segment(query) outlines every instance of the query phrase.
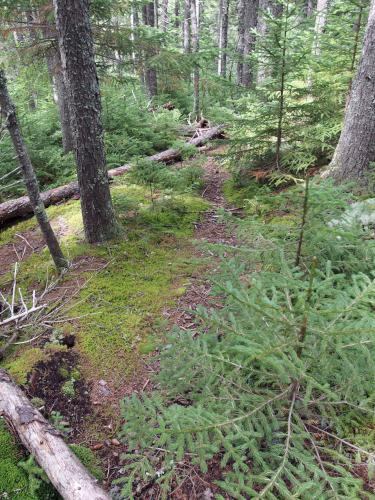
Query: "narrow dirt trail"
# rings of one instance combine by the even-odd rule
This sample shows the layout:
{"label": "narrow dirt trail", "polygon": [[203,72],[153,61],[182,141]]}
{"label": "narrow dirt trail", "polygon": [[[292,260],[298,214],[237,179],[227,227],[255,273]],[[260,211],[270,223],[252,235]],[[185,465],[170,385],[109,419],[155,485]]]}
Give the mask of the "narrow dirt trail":
{"label": "narrow dirt trail", "polygon": [[[214,149],[207,155],[207,159],[202,166],[204,170],[204,177],[205,187],[202,194],[203,198],[210,202],[211,206],[204,214],[202,218],[196,225],[193,238],[197,243],[196,253],[199,258],[207,258],[207,253],[198,247],[205,244],[219,244],[237,246],[237,238],[226,224],[219,219],[218,210],[222,209],[230,211],[236,210],[226,200],[223,194],[223,187],[225,182],[230,179],[230,175],[213,155],[222,149]],[[177,326],[184,330],[197,328],[195,312],[198,306],[222,307],[220,303],[211,295],[211,284],[206,275],[210,270],[214,273],[218,260],[212,255],[207,264],[206,273],[199,269],[191,278],[185,294],[179,298],[177,305],[171,310],[166,311],[165,315],[169,320],[170,325]]]}

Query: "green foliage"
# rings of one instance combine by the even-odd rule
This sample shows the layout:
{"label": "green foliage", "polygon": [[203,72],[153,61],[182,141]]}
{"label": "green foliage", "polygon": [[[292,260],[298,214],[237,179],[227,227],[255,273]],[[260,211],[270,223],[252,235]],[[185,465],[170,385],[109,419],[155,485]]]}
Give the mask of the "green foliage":
{"label": "green foliage", "polygon": [[[251,177],[249,173],[254,170],[269,172],[271,182],[290,182],[285,173],[299,174],[311,166],[324,165],[330,160],[340,133],[346,100],[358,53],[358,41],[353,30],[353,19],[357,19],[362,8],[362,22],[358,38],[360,39],[364,24],[364,6],[350,0],[339,0],[329,6],[327,24],[318,41],[314,38],[313,23],[314,18],[304,16],[298,3],[282,0],[280,4],[283,10],[279,16],[266,15],[268,33],[265,40],[260,39],[254,61],[258,63],[258,68],[266,73],[266,78],[249,93],[236,100],[237,118],[234,122],[234,131],[230,153],[236,182],[239,186],[246,185]],[[280,155],[277,154],[278,133],[281,139]]]}
{"label": "green foliage", "polygon": [[104,474],[101,468],[100,463],[98,459],[90,449],[82,445],[72,444],[68,446],[71,447],[70,448],[82,463],[89,471],[94,477],[100,481],[104,480]]}
{"label": "green foliage", "polygon": [[53,500],[58,498],[57,494],[51,486],[47,484],[45,475],[40,468],[36,466],[34,459],[30,457],[25,460],[21,460],[22,456],[19,448],[16,443],[14,438],[7,429],[2,419],[0,419],[0,494],[6,498],[10,498],[16,500]]}
{"label": "green foliage", "polygon": [[[181,461],[193,462],[205,473],[213,456],[220,460],[222,476],[218,483],[224,493],[233,498],[301,499],[322,498],[374,498],[373,494],[364,491],[362,481],[354,474],[356,454],[361,462],[372,463],[373,454],[347,441],[348,431],[373,420],[374,391],[373,384],[375,373],[373,338],[375,326],[372,310],[375,305],[374,249],[366,234],[353,225],[336,245],[331,244],[338,234],[329,225],[331,218],[343,212],[346,194],[327,184],[310,186],[310,201],[301,266],[295,267],[296,250],[300,232],[300,208],[303,197],[299,187],[277,198],[279,206],[288,207],[290,217],[287,225],[256,218],[253,213],[240,224],[241,237],[248,233],[253,246],[240,246],[230,259],[224,259],[221,272],[215,276],[214,291],[224,302],[222,309],[200,309],[198,313],[203,323],[200,333],[173,330],[161,353],[161,371],[156,377],[161,389],[151,394],[127,398],[121,407],[124,421],[122,436],[129,448],[124,469],[122,498],[133,498],[133,482],[154,478],[167,493],[172,478],[178,477]],[[344,262],[350,246],[353,253],[349,267]],[[370,258],[366,263],[361,262],[364,247]],[[355,239],[360,250],[352,248]]]}

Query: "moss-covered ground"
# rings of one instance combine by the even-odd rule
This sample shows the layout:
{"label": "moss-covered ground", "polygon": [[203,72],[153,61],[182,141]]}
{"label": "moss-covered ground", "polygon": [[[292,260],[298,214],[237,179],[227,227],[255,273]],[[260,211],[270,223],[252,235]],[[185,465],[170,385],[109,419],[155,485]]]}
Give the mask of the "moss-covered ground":
{"label": "moss-covered ground", "polygon": [[[74,288],[74,292],[59,311],[52,324],[39,341],[14,347],[1,363],[21,385],[29,386],[34,367],[41,362],[47,362],[57,351],[67,349],[55,341],[67,335],[75,336],[74,352],[79,358],[78,369],[89,385],[103,378],[112,389],[120,388],[136,371],[141,357],[153,351],[163,338],[166,326],[162,311],[168,308],[183,294],[190,275],[200,265],[191,242],[194,226],[209,204],[191,190],[175,192],[154,188],[152,198],[148,187],[132,184],[127,178],[115,181],[112,187],[113,198],[122,233],[118,240],[102,245],[90,246],[84,242],[79,200],[72,200],[59,206],[49,207],[48,213],[54,227],[58,233],[65,253],[73,264],[81,259],[92,259],[96,264],[94,269],[75,270],[74,265],[59,282],[58,289]],[[39,498],[38,493],[29,491],[30,482],[26,472],[17,465],[21,457],[13,438],[0,421],[0,492],[22,500]],[[56,278],[47,249],[30,254],[19,266],[18,284],[27,296],[33,288],[41,292],[48,282]],[[30,219],[8,228],[0,235],[0,247],[13,242],[16,236],[36,228],[35,219]],[[97,439],[102,429],[87,418],[86,441],[91,443]],[[12,269],[0,277],[0,289],[7,291],[12,280]],[[75,450],[82,459],[92,452],[86,448]],[[71,392],[65,391],[64,398],[74,393],[74,380],[70,378]],[[30,332],[25,333],[19,340],[25,341]],[[110,413],[114,409],[102,408]]]}

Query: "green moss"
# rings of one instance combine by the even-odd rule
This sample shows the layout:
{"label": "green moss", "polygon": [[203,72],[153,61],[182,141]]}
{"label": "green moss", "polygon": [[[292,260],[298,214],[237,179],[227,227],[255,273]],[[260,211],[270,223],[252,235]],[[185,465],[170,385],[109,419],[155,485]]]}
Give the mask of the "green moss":
{"label": "green moss", "polygon": [[19,464],[22,458],[22,454],[13,436],[7,429],[3,420],[0,417],[0,498],[8,498],[14,500],[45,500],[54,498],[58,498],[52,487],[48,484],[41,482],[40,487],[33,493],[33,485],[28,474]]}
{"label": "green moss", "polygon": [[6,359],[4,366],[15,380],[19,384],[25,384],[27,381],[27,375],[33,368],[38,362],[46,359],[47,355],[43,350],[36,348],[30,348],[22,351]]}
{"label": "green moss", "polygon": [[267,186],[263,186],[254,180],[250,180],[248,184],[244,187],[237,187],[232,179],[230,179],[224,183],[223,188],[223,193],[225,197],[228,202],[239,207],[246,207],[246,201],[249,200],[262,193],[267,193],[271,190]]}
{"label": "green moss", "polygon": [[[62,231],[60,236],[65,253],[71,260],[81,255],[89,255],[106,259],[109,263],[101,272],[95,273],[69,306],[68,316],[83,318],[74,325],[77,341],[76,350],[81,354],[83,375],[90,378],[97,377],[108,378],[108,372],[119,385],[133,368],[137,359],[138,347],[153,330],[153,323],[176,298],[185,292],[180,285],[197,265],[196,259],[192,259],[190,238],[194,230],[194,224],[209,205],[202,199],[191,194],[171,196],[158,190],[156,202],[151,206],[147,188],[134,185],[127,186],[116,181],[112,191],[118,216],[123,225],[125,237],[119,240],[96,246],[83,243],[82,223],[79,202],[74,200],[64,205],[49,208],[48,212],[55,226],[59,224]],[[44,287],[46,278],[54,267],[46,250],[33,255],[23,262],[20,270],[19,281],[23,288]],[[38,349],[27,349],[19,356],[10,358],[6,366],[19,383],[25,383],[27,374],[37,362],[50,354],[49,349],[62,347],[54,344],[49,344],[44,353]],[[71,374],[65,373],[65,379],[78,379]],[[151,348],[146,342],[145,350],[149,352]],[[64,279],[71,280],[70,272]]]}
{"label": "green moss", "polygon": [[75,444],[71,444],[70,447],[73,452],[94,477],[100,481],[104,480],[104,474],[100,466],[100,462],[94,454],[90,449],[84,446]]}
{"label": "green moss", "polygon": [[64,395],[70,398],[73,398],[75,395],[75,389],[74,387],[75,381],[72,377],[72,379],[68,380],[62,385],[61,390]]}

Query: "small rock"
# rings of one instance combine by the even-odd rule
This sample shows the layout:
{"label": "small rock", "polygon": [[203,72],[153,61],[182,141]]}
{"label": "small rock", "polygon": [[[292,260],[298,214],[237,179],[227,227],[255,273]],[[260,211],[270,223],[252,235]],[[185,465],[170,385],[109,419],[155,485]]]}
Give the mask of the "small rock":
{"label": "small rock", "polygon": [[98,384],[101,386],[106,386],[107,384],[108,383],[104,380],[103,379],[99,380]]}
{"label": "small rock", "polygon": [[114,438],[114,439],[111,440],[112,445],[117,446],[119,446],[121,444],[118,440]]}
{"label": "small rock", "polygon": [[102,449],[104,445],[102,444],[104,443],[98,443],[96,444],[92,446],[91,445],[91,450],[96,451]]}
{"label": "small rock", "polygon": [[99,393],[104,396],[110,396],[111,394],[111,390],[106,386],[99,386]]}

